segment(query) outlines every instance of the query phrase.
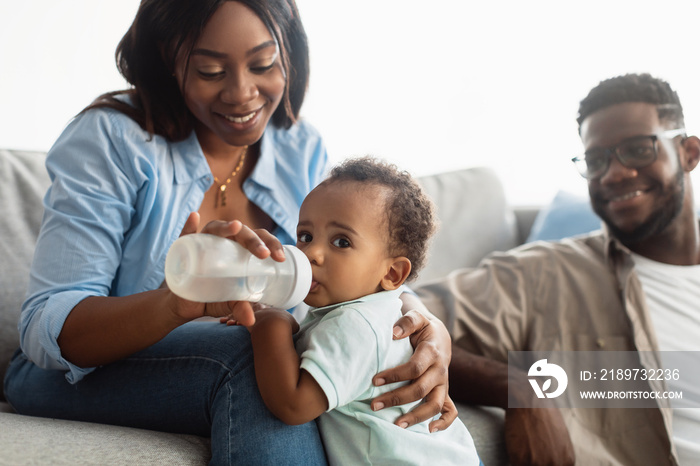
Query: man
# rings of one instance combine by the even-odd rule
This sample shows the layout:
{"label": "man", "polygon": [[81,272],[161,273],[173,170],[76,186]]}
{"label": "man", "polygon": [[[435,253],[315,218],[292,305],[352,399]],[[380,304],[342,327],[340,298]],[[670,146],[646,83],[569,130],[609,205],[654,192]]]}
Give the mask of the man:
{"label": "man", "polygon": [[[604,222],[603,231],[550,243],[536,243],[487,258],[475,269],[456,271],[445,280],[429,284],[417,291],[429,309],[439,316],[455,313],[454,346],[450,381],[451,395],[455,400],[508,407],[508,372],[505,364],[509,351],[601,351],[700,350],[700,305],[700,236],[690,177],[700,158],[700,138],[685,136],[682,107],[677,95],[667,83],[647,75],[626,75],[601,82],[580,104],[578,122],[585,155],[576,161],[583,176],[587,179],[592,206]],[[659,400],[656,408],[642,409],[607,408],[585,409],[506,409],[506,445],[512,464],[573,464],[602,464],[645,465],[696,464],[700,458],[700,410],[671,410],[666,400]],[[510,394],[524,403],[535,397],[533,391],[524,389]],[[511,377],[511,391],[517,386]]]}

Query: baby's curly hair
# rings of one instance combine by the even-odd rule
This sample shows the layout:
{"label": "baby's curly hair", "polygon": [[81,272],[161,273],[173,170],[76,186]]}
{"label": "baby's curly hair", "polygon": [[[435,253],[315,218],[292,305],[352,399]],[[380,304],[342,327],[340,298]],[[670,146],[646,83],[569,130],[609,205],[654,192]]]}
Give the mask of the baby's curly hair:
{"label": "baby's curly hair", "polygon": [[323,184],[341,181],[353,181],[388,188],[389,193],[387,201],[389,237],[389,253],[393,256],[405,256],[410,260],[412,269],[406,281],[414,280],[418,275],[418,271],[425,265],[429,241],[438,226],[433,204],[417,182],[408,172],[400,170],[398,166],[367,156],[348,159],[333,168]]}

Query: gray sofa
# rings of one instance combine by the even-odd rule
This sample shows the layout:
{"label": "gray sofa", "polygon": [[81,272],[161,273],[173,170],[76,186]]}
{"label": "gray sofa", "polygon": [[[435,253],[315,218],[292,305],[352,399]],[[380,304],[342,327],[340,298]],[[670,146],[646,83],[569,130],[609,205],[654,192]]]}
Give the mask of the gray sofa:
{"label": "gray sofa", "polygon": [[[17,415],[1,395],[0,400],[0,464],[14,465],[31,464],[130,464],[206,464],[209,459],[209,439],[188,435],[179,435],[113,426]],[[490,169],[474,168],[423,177],[419,180],[437,204],[441,227],[432,245],[428,264],[415,285],[446,274],[455,268],[474,265],[484,256],[493,250],[505,250],[522,243],[535,217],[536,209],[514,210],[507,205],[502,187],[496,175]],[[44,152],[0,150],[0,253],[4,263],[0,277],[0,377],[4,378],[6,366],[18,343],[17,322],[27,283],[32,254],[42,215],[42,198],[49,182],[44,166]],[[506,464],[502,425],[504,413],[499,409],[459,405],[460,416],[470,430],[485,466]]]}

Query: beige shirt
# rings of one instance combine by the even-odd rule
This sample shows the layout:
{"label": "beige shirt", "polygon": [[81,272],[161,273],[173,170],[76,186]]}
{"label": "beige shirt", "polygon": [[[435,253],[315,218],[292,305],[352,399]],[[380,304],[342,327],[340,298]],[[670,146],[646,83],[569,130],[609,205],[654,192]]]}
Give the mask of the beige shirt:
{"label": "beige shirt", "polygon": [[[589,351],[594,350],[655,351],[658,347],[639,279],[633,269],[630,251],[604,231],[557,242],[536,242],[505,253],[496,253],[483,260],[477,268],[457,270],[444,279],[426,284],[416,291],[430,311],[445,322],[456,344],[469,351],[507,363],[509,351]],[[671,441],[671,410],[666,400],[659,400],[657,409],[622,408],[616,409],[561,409],[573,441],[578,465],[677,465],[676,453]],[[642,353],[642,364],[648,368],[657,368],[661,364],[653,352]],[[654,385],[651,389],[658,390],[666,387]]]}

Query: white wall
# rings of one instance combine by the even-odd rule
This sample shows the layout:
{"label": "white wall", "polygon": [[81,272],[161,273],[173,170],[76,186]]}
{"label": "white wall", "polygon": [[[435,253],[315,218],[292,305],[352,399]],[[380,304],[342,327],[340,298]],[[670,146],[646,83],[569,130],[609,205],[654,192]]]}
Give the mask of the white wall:
{"label": "white wall", "polygon": [[[585,194],[585,182],[575,172],[569,159],[581,151],[575,120],[579,100],[602,79],[628,72],[649,72],[668,80],[678,91],[685,106],[688,131],[697,133],[700,116],[700,86],[694,85],[699,67],[693,53],[697,40],[694,23],[700,11],[700,2],[689,0],[644,1],[589,0],[585,2],[504,0],[500,2],[460,0],[355,0],[348,2],[321,0],[297,0],[311,45],[312,72],[311,87],[302,113],[323,133],[334,160],[370,153],[391,160],[417,175],[476,165],[492,165],[503,178],[511,202],[522,204],[547,202],[560,187]],[[114,49],[137,10],[138,0],[1,0],[0,9],[0,147],[47,150],[68,120],[100,93],[125,86],[114,65]]]}

